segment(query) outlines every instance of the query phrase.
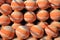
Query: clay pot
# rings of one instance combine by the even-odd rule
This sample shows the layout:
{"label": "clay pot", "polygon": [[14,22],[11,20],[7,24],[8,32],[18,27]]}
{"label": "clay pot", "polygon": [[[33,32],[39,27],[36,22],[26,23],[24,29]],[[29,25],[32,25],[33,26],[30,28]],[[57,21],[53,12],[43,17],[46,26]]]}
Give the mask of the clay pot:
{"label": "clay pot", "polygon": [[37,19],[41,21],[46,21],[49,17],[49,13],[45,10],[39,10],[37,13]]}
{"label": "clay pot", "polygon": [[0,31],[0,34],[2,38],[2,40],[8,40],[13,38],[14,36],[14,30],[10,27],[12,26],[4,26],[6,27],[2,27]]}
{"label": "clay pot", "polygon": [[11,2],[11,6],[13,10],[18,10],[19,11],[23,10],[24,6],[24,2],[21,0],[14,0]]}
{"label": "clay pot", "polygon": [[23,3],[25,4],[25,8],[30,11],[33,11],[37,9],[37,5],[35,1],[36,0],[27,0]]}
{"label": "clay pot", "polygon": [[30,30],[31,35],[35,38],[39,38],[43,37],[44,33],[44,31],[41,27],[37,25],[33,25]]}
{"label": "clay pot", "polygon": [[17,23],[21,22],[23,19],[23,14],[21,12],[14,10],[16,11],[12,12],[11,16],[10,14],[9,16],[12,22]]}
{"label": "clay pot", "polygon": [[60,20],[60,10],[56,9],[55,9],[51,11],[50,14],[50,18],[55,21],[56,21]]}
{"label": "clay pot", "polygon": [[6,15],[7,15],[11,14],[12,10],[11,6],[8,4],[2,4],[0,10],[1,14]]}
{"label": "clay pot", "polygon": [[36,19],[36,14],[35,16],[34,12],[31,12],[29,11],[25,13],[24,16],[24,20],[29,23],[31,23],[35,21]]}
{"label": "clay pot", "polygon": [[49,26],[45,28],[45,31],[48,36],[52,38],[59,36],[58,35],[58,31],[57,27],[53,26],[54,25],[49,25]]}
{"label": "clay pot", "polygon": [[29,31],[29,29],[25,26],[19,26],[16,30],[16,34],[18,39],[21,40],[28,38],[30,34]]}

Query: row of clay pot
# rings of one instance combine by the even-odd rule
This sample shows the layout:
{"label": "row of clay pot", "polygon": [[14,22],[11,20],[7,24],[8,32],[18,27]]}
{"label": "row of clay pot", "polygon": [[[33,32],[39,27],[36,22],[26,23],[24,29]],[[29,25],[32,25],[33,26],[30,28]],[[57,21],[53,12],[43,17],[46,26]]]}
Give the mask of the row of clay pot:
{"label": "row of clay pot", "polygon": [[[52,20],[54,20],[54,21],[59,21],[60,20],[60,10],[57,9],[52,10],[50,13],[47,11],[46,10],[40,10],[37,12],[37,14],[34,13],[35,12],[29,11],[25,13],[24,16],[23,13],[21,13],[20,11],[14,10],[14,12],[11,13],[11,15],[8,15],[7,13],[9,12],[8,10],[7,13],[5,13],[4,14],[0,16],[0,25],[7,25],[10,24],[10,21],[14,22],[14,23],[20,23],[24,19],[26,22],[28,22],[28,23],[33,23],[37,18],[38,20],[43,22],[46,21],[50,17]],[[6,15],[5,15],[6,14]]]}
{"label": "row of clay pot", "polygon": [[[9,40],[9,39],[13,40],[13,39],[16,33],[17,38],[15,39],[18,40],[25,40],[23,39],[28,40],[38,40],[39,37],[40,39],[41,40],[45,40],[43,39],[48,40],[52,40],[52,38],[54,38],[58,37],[60,29],[60,22],[56,21],[54,21],[49,25],[45,22],[40,22],[36,25],[32,23],[27,23],[26,25],[22,25],[19,23],[15,23],[11,25],[13,26],[10,26],[2,25],[0,32],[0,34],[2,38],[2,40]],[[44,37],[44,36],[46,32],[46,34],[48,36]],[[32,36],[32,39],[28,37],[31,36]],[[60,38],[58,38],[59,40],[60,40]],[[30,36],[30,34],[31,34],[31,35]],[[45,32],[44,32],[44,31],[45,31]]]}
{"label": "row of clay pot", "polygon": [[[55,8],[53,9],[60,8],[60,0],[52,0],[54,1],[50,0],[24,0],[26,1],[20,0],[1,0],[0,3],[1,6],[7,3],[10,3],[10,6],[10,7],[7,7],[5,7],[5,5],[2,10],[5,11],[3,10],[4,8],[9,8],[8,10],[10,11],[11,9],[10,9],[11,6],[12,9],[13,10],[19,10],[19,11],[25,8],[30,11],[33,11],[37,9],[38,8],[42,9],[46,9],[50,7]],[[7,2],[4,2],[5,1]],[[7,6],[8,6],[8,5],[7,4]]]}

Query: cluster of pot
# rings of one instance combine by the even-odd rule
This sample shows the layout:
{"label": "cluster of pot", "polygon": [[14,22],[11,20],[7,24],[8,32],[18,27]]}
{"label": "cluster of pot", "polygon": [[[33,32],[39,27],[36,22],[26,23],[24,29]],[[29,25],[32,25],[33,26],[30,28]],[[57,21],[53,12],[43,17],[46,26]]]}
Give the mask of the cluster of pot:
{"label": "cluster of pot", "polygon": [[6,4],[10,4],[13,10],[23,10],[21,9],[25,8],[30,11],[33,11],[37,9],[35,8],[46,9],[50,7],[55,8],[53,9],[60,8],[60,0],[23,0],[25,1],[21,0],[0,0],[0,5],[8,3]]}
{"label": "cluster of pot", "polygon": [[[39,40],[52,40],[52,38],[55,38],[55,40],[60,40],[60,37],[58,37],[60,29],[60,21],[59,23],[60,17],[60,10],[56,8],[60,8],[60,0],[25,0],[27,1],[19,0],[1,0],[0,5],[0,14],[2,14],[0,17],[0,24],[1,26],[0,31],[0,35],[2,38],[2,40],[38,40],[39,37]],[[45,21],[49,19],[49,18],[54,21],[50,24],[49,24]],[[51,12],[46,11],[45,9],[50,8],[48,7],[52,7],[54,9],[52,10],[51,11]],[[23,13],[20,11],[24,9],[25,7],[27,11],[28,9],[28,11],[23,14]],[[32,12],[38,8],[42,9],[40,10],[35,14],[36,13]],[[39,23],[35,25],[35,24],[32,23],[35,22],[36,18],[37,19],[41,22],[37,22]],[[22,25],[21,23],[24,19],[27,23],[28,24]],[[12,26],[9,26],[9,25],[11,21],[13,22]],[[14,38],[14,37],[16,33],[17,38]],[[46,33],[46,36],[43,35]],[[59,38],[56,38],[57,37]]]}

